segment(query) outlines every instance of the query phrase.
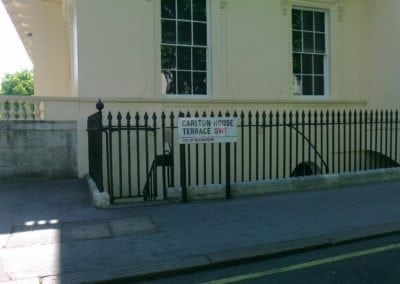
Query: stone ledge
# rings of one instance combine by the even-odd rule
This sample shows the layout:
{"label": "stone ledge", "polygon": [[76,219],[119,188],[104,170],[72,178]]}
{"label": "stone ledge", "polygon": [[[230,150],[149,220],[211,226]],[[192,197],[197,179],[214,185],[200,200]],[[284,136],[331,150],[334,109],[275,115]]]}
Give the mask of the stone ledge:
{"label": "stone ledge", "polygon": [[[302,177],[297,177],[284,179],[236,183],[231,185],[231,193],[233,197],[261,195],[269,193],[274,193],[298,191],[347,186],[359,185],[372,182],[385,181],[400,179],[400,168],[390,168],[388,169],[381,169],[356,172],[323,175]],[[215,199],[221,199],[225,198],[225,185],[215,185],[197,186],[192,186],[187,188],[188,200]],[[167,199],[173,202],[180,201],[182,191],[181,187],[173,187],[167,189]]]}

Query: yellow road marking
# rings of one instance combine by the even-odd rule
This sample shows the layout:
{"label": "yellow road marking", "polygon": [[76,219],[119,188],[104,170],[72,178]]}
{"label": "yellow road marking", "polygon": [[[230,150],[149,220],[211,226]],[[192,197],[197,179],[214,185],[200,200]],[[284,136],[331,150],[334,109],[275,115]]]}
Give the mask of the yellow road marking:
{"label": "yellow road marking", "polygon": [[318,260],[288,266],[270,270],[263,271],[242,275],[207,282],[204,284],[218,284],[233,283],[248,280],[254,279],[281,273],[302,269],[308,268],[325,264],[336,262],[359,257],[383,252],[393,250],[400,249],[400,243],[380,247],[351,253],[350,253]]}

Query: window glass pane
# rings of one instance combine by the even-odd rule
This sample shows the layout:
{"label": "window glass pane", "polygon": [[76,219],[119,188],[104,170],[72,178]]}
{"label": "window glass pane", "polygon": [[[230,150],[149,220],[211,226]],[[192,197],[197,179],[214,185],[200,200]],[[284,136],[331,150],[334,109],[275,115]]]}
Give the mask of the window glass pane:
{"label": "window glass pane", "polygon": [[180,19],[191,20],[191,0],[178,0],[178,19]]}
{"label": "window glass pane", "polygon": [[175,44],[176,42],[176,21],[163,20],[162,23],[162,43],[171,43]]}
{"label": "window glass pane", "polygon": [[161,17],[164,18],[170,18],[175,19],[176,17],[175,4],[175,0],[162,0],[161,3]]}
{"label": "window glass pane", "polygon": [[315,23],[315,31],[324,32],[325,32],[325,13],[321,12],[316,12],[314,13]]}
{"label": "window glass pane", "polygon": [[293,91],[294,95],[301,95],[302,93],[302,80],[300,75],[295,75],[293,78]]}
{"label": "window glass pane", "polygon": [[207,73],[205,72],[194,72],[193,75],[193,92],[195,95],[198,94],[207,94]]}
{"label": "window glass pane", "polygon": [[207,24],[203,23],[193,23],[194,35],[194,45],[207,46]]}
{"label": "window glass pane", "polygon": [[191,48],[189,47],[177,47],[178,65],[178,69],[183,70],[191,70]]}
{"label": "window glass pane", "polygon": [[325,53],[325,34],[315,33],[315,52],[324,53]]}
{"label": "window glass pane", "polygon": [[311,74],[313,73],[312,64],[312,55],[310,54],[302,54],[302,73],[305,74]]}
{"label": "window glass pane", "polygon": [[161,65],[162,69],[176,69],[176,47],[174,46],[168,46],[162,45],[161,48]]}
{"label": "window glass pane", "polygon": [[312,78],[314,78],[311,76],[302,76],[303,82],[302,80],[303,93],[301,94],[306,95],[311,95],[313,94],[312,89],[313,82]]}
{"label": "window glass pane", "polygon": [[303,30],[313,31],[314,30],[313,17],[313,12],[311,11],[303,11]]}
{"label": "window glass pane", "polygon": [[207,52],[206,48],[193,48],[193,70],[207,70]]}
{"label": "window glass pane", "polygon": [[192,91],[191,72],[180,71],[179,73],[178,71],[178,94],[191,94],[192,92]]}
{"label": "window glass pane", "polygon": [[314,52],[314,34],[311,32],[303,32],[304,51],[305,52]]}
{"label": "window glass pane", "polygon": [[192,37],[191,24],[190,22],[178,22],[178,43],[180,44],[184,44],[191,45],[192,41]]}
{"label": "window glass pane", "polygon": [[324,95],[324,77],[322,76],[315,76],[314,79],[314,95],[320,96]]}
{"label": "window glass pane", "polygon": [[324,56],[322,55],[314,55],[314,74],[318,74],[323,75],[324,73]]}
{"label": "window glass pane", "polygon": [[293,73],[297,73],[297,74],[301,73],[301,55],[297,53],[294,53],[293,56]]}
{"label": "window glass pane", "polygon": [[293,29],[297,30],[301,30],[302,28],[301,15],[301,11],[299,10],[294,10],[296,9],[292,10],[292,25]]}
{"label": "window glass pane", "polygon": [[295,31],[292,33],[293,49],[295,51],[302,51],[302,33],[297,31]]}
{"label": "window glass pane", "polygon": [[205,21],[207,20],[206,9],[206,0],[193,0],[193,20],[198,21]]}
{"label": "window glass pane", "polygon": [[161,90],[163,94],[176,94],[176,73],[175,71],[167,70],[162,70],[161,73],[161,80],[162,90]]}

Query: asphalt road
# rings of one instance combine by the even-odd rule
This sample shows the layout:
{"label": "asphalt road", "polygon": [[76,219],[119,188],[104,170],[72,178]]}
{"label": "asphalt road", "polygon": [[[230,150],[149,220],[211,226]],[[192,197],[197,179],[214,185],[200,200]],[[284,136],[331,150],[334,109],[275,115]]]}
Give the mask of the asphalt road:
{"label": "asphalt road", "polygon": [[400,283],[400,234],[385,237],[339,245],[321,249],[272,258],[263,259],[258,261],[211,270],[188,273],[156,279],[148,279],[140,282],[132,281],[127,283],[247,283],[369,283]]}

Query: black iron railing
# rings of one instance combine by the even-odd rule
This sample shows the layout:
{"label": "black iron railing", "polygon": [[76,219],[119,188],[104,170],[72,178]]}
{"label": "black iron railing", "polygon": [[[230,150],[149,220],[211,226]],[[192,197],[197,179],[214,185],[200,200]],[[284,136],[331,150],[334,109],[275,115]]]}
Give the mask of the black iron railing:
{"label": "black iron railing", "polygon": [[[128,111],[124,119],[119,112],[115,118],[109,112],[104,126],[99,126],[98,121],[101,111],[88,119],[90,173],[98,184],[104,184],[106,189],[114,199],[127,198],[142,198],[147,201],[166,197],[166,188],[177,186],[187,187],[199,185],[225,184],[313,175],[361,171],[380,168],[399,167],[398,138],[399,116],[397,111],[324,111],[254,112],[213,113],[180,113],[176,115],[172,112],[168,115],[163,112],[158,116],[155,112],[151,115],[136,113],[133,119]],[[192,117],[215,117],[232,116],[238,119],[238,136],[237,143],[225,144],[198,144],[180,145],[177,152],[177,117]],[[100,127],[103,134],[100,140]],[[105,147],[101,146],[105,140]]]}

